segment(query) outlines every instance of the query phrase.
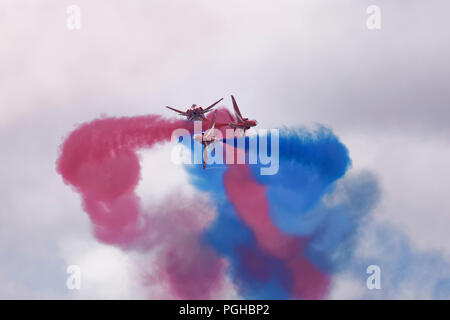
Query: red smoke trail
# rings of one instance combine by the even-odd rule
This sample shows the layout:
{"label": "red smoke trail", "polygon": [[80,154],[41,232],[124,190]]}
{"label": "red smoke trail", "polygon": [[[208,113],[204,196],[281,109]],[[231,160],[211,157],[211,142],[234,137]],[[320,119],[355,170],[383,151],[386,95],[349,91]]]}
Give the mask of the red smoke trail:
{"label": "red smoke trail", "polygon": [[[95,236],[101,242],[117,245],[125,249],[148,249],[149,238],[154,238],[153,219],[143,212],[135,190],[140,178],[140,165],[136,150],[143,148],[150,148],[157,143],[169,141],[173,130],[183,128],[192,131],[192,124],[185,121],[171,121],[158,116],[151,115],[128,118],[106,118],[93,121],[80,126],[70,134],[62,146],[60,156],[57,162],[57,169],[66,183],[72,185],[81,195],[83,207],[89,216],[92,223]],[[173,298],[207,299],[219,289],[223,280],[224,262],[217,254],[197,240],[200,229],[194,222],[190,225],[183,220],[187,215],[192,221],[200,212],[195,199],[172,199],[158,205],[168,217],[168,221],[157,221],[160,232],[167,232],[171,237],[159,237],[152,245],[158,244],[164,249],[158,253],[158,280],[167,283]],[[184,201],[181,215],[178,205]]]}
{"label": "red smoke trail", "polygon": [[139,200],[134,192],[140,178],[140,167],[139,160],[135,152],[138,148],[151,147],[158,142],[168,141],[174,129],[186,127],[186,123],[182,121],[169,121],[157,116],[143,116],[131,118],[111,118],[95,120],[89,123],[82,125],[70,134],[63,145],[60,157],[57,162],[57,170],[62,176],[65,182],[75,187],[82,197],[83,206],[94,225],[94,231],[97,238],[103,242],[114,244],[127,244],[134,240],[144,230],[140,216],[140,207]]}
{"label": "red smoke trail", "polygon": [[[322,272],[312,265],[302,253],[306,239],[283,234],[277,227],[272,224],[269,214],[269,206],[264,187],[257,183],[253,177],[249,167],[244,165],[238,165],[234,166],[229,166],[224,176],[224,184],[228,199],[234,206],[238,214],[253,231],[256,239],[261,249],[267,253],[281,260],[288,268],[291,272],[294,280],[292,298],[311,299],[320,299],[324,297],[329,286],[330,280],[329,276]],[[249,257],[246,261],[251,266],[253,263]]]}

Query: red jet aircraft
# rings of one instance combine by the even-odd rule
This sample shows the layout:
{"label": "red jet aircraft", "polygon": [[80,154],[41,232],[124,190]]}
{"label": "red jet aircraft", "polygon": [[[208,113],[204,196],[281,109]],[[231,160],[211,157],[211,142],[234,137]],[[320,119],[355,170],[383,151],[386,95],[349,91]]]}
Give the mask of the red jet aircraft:
{"label": "red jet aircraft", "polygon": [[255,120],[249,120],[248,118],[244,118],[241,113],[236,102],[234,97],[231,95],[234,111],[236,118],[236,122],[233,118],[229,112],[228,113],[231,120],[231,123],[227,124],[235,131],[237,130],[235,129],[242,129],[245,137],[245,131],[257,125],[257,121]]}
{"label": "red jet aircraft", "polygon": [[181,115],[186,116],[188,121],[202,121],[206,119],[205,114],[211,111],[213,107],[221,101],[224,99],[222,98],[214,103],[208,107],[204,109],[200,106],[194,104],[184,112],[168,106],[165,107],[176,112]]}
{"label": "red jet aircraft", "polygon": [[209,150],[209,147],[212,142],[214,150],[215,153],[215,142],[220,140],[219,138],[215,136],[215,127],[216,111],[214,111],[214,112],[211,122],[210,120],[210,125],[207,131],[200,134],[194,135],[194,140],[199,142],[202,143],[203,148],[203,169],[205,169]]}

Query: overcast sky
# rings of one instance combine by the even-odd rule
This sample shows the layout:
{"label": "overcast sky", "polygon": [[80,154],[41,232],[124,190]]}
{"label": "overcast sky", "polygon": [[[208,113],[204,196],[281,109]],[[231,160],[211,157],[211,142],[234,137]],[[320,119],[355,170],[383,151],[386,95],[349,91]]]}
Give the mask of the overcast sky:
{"label": "overcast sky", "polygon": [[[152,113],[173,116],[163,105],[182,107],[196,103],[205,106],[224,96],[224,105],[230,106],[230,93],[235,95],[242,110],[263,128],[325,124],[333,130],[349,148],[353,163],[352,171],[369,170],[377,176],[383,195],[374,215],[374,224],[387,224],[405,236],[410,246],[419,252],[438,254],[447,264],[450,260],[450,199],[447,194],[450,183],[450,127],[450,67],[450,4],[447,0],[375,1],[290,0],[250,1],[180,0],[164,1],[48,0],[42,1],[0,0],[0,146],[2,159],[0,169],[0,298],[145,298],[134,276],[133,262],[142,258],[101,244],[93,238],[87,216],[81,209],[78,195],[61,181],[55,170],[58,147],[75,125],[102,115],[128,116]],[[143,179],[138,191],[144,199],[161,196],[187,181],[184,171],[167,163],[164,150],[143,151]],[[329,295],[333,298],[363,297],[350,275],[342,275]],[[66,266],[79,264],[85,272],[85,288],[78,293],[66,290]],[[81,30],[68,30],[66,8],[72,4],[81,7]],[[381,30],[369,30],[366,25],[368,5],[378,5],[381,10]],[[172,171],[169,180],[164,173],[155,178],[162,187],[156,191],[145,187],[151,166]],[[405,293],[396,292],[387,297],[405,297]]]}

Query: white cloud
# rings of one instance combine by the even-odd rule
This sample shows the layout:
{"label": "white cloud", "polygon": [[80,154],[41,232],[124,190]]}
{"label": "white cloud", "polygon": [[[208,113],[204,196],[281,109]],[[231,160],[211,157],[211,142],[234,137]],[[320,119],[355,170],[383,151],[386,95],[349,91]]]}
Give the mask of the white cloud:
{"label": "white cloud", "polygon": [[347,134],[341,137],[349,149],[355,169],[365,168],[375,172],[380,181],[382,193],[381,202],[373,215],[376,221],[389,223],[397,227],[407,234],[416,247],[422,250],[439,250],[450,257],[450,244],[448,240],[448,226],[450,222],[448,211],[450,207],[450,201],[448,197],[447,187],[450,183],[450,169],[447,165],[450,161],[450,150],[448,141],[437,139],[426,139],[414,134],[403,133],[393,135],[389,132],[373,134]]}
{"label": "white cloud", "polygon": [[79,299],[144,299],[145,295],[143,290],[140,286],[139,271],[135,269],[134,254],[126,253],[117,248],[101,244],[94,239],[65,238],[61,244],[61,249],[62,255],[67,265],[75,265],[80,267],[81,273],[81,288],[78,290],[70,290],[69,297]]}

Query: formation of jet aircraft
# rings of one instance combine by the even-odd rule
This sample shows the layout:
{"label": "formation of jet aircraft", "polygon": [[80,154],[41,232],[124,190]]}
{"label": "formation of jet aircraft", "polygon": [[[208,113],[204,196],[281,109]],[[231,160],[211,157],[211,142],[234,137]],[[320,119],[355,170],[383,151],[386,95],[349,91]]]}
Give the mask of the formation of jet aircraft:
{"label": "formation of jet aircraft", "polygon": [[[231,95],[235,117],[235,120],[228,110],[227,111],[231,122],[224,124],[216,124],[216,110],[210,122],[208,129],[200,134],[194,135],[194,140],[200,142],[203,146],[203,169],[205,169],[210,145],[212,144],[215,152],[215,141],[219,141],[215,134],[215,127],[227,125],[235,131],[239,129],[243,132],[244,138],[247,130],[257,125],[257,120],[250,120],[242,115],[233,95]],[[208,121],[204,115],[214,109],[212,108],[224,99],[222,98],[204,109],[198,105],[194,104],[184,112],[168,106],[167,108],[176,112],[181,115],[186,117],[190,121]]]}

